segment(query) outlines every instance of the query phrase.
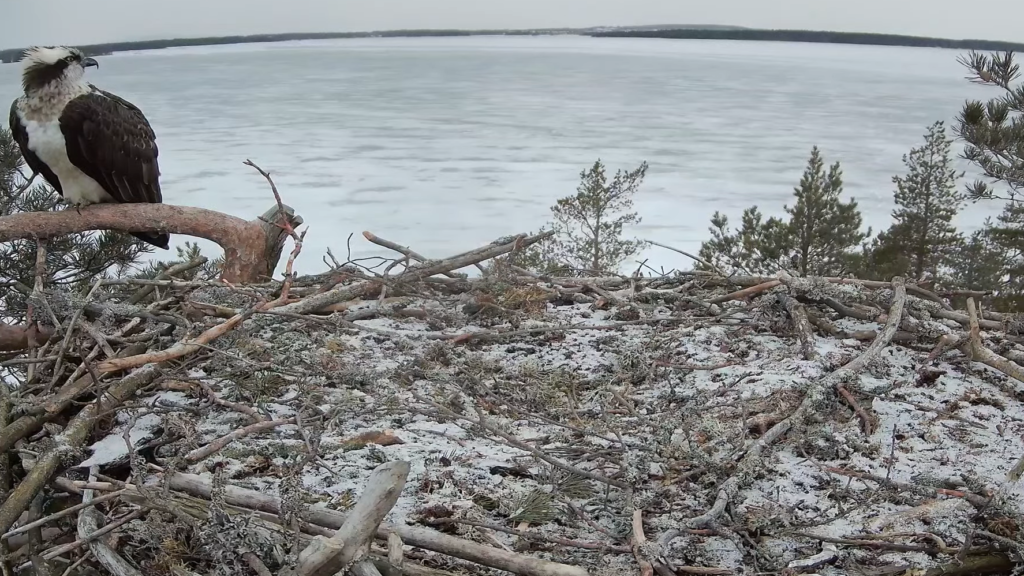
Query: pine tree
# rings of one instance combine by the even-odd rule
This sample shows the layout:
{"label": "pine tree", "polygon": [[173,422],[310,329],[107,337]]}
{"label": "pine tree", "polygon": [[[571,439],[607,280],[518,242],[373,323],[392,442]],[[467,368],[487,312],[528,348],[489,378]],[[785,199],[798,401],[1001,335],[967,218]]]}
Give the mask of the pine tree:
{"label": "pine tree", "polygon": [[996,253],[995,260],[1002,264],[997,283],[992,286],[979,286],[980,289],[994,289],[1001,309],[1014,312],[1024,310],[1024,204],[1012,201],[1006,204],[1003,211],[997,218],[997,224],[989,223],[985,230],[986,237]]}
{"label": "pine tree", "polygon": [[[152,250],[148,245],[123,232],[106,231],[99,233],[77,233],[49,239],[46,243],[47,288],[57,287],[71,290],[86,287],[99,275],[124,274],[144,254]],[[20,212],[58,210],[66,208],[57,193],[47,185],[36,182],[30,185],[24,174],[20,152],[9,131],[0,128],[0,217]],[[0,292],[0,321],[20,321],[26,308],[27,296],[34,284],[36,243],[33,239],[0,244],[0,286],[10,286]]]}
{"label": "pine tree", "polygon": [[1002,199],[1019,202],[1024,191],[1024,84],[1013,85],[1020,79],[1020,69],[1011,52],[986,56],[972,52],[958,60],[972,72],[969,78],[972,82],[999,88],[1002,93],[986,102],[970,100],[965,103],[954,128],[957,136],[965,142],[964,157],[979,167],[988,179],[1006,186],[1007,195],[1002,195],[987,183],[979,180],[968,186],[968,193],[971,199]]}
{"label": "pine tree", "polygon": [[1020,70],[1011,53],[986,55],[971,52],[968,56],[959,59],[970,71],[969,81],[997,88],[1001,92],[985,102],[970,100],[965,103],[954,127],[955,134],[965,142],[963,157],[979,167],[988,181],[978,180],[968,185],[967,194],[970,200],[1003,200],[1006,204],[996,223],[986,222],[984,233],[972,240],[975,250],[986,250],[988,260],[1001,263],[1002,268],[998,274],[976,274],[977,265],[965,257],[958,257],[953,276],[994,283],[990,286],[974,286],[973,289],[996,289],[996,304],[1005,311],[1024,311],[1024,84],[1019,83]]}
{"label": "pine tree", "polygon": [[[740,229],[734,233],[729,230],[727,218],[716,211],[712,219],[711,240],[703,243],[700,252],[701,258],[721,269],[733,269],[755,274],[774,274],[784,269],[800,275],[838,275],[848,270],[853,263],[854,249],[871,234],[860,232],[862,218],[855,200],[844,203],[839,198],[843,189],[841,167],[837,161],[826,174],[819,150],[815,145],[799,185],[794,190],[796,202],[792,208],[785,206],[784,210],[790,217],[788,222],[775,217],[764,220],[756,205],[744,211]],[[706,269],[710,267],[699,264],[697,269]]]}
{"label": "pine tree", "polygon": [[638,253],[646,243],[639,240],[622,238],[625,226],[638,224],[641,220],[636,212],[626,212],[634,206],[632,198],[638,190],[649,167],[645,161],[635,170],[625,172],[618,170],[609,183],[603,162],[598,159],[590,169],[581,172],[576,195],[560,198],[551,209],[555,219],[547,228],[557,232],[552,239],[530,248],[510,260],[513,264],[544,273],[577,274],[590,274],[616,271],[625,259]]}
{"label": "pine tree", "polygon": [[[1006,291],[1000,289],[1007,264],[1004,260],[1004,251],[993,241],[991,232],[993,228],[990,219],[986,219],[983,228],[976,231],[967,238],[961,238],[957,248],[949,258],[950,273],[947,282],[951,288],[961,290],[983,291],[992,290],[996,292],[994,300],[998,300],[995,306],[1005,310],[1009,302],[1005,295]],[[954,298],[954,305],[960,309],[966,308],[965,298]]]}
{"label": "pine tree", "polygon": [[868,275],[883,280],[899,275],[921,280],[927,272],[935,279],[942,274],[962,241],[952,222],[964,202],[956,187],[962,174],[952,168],[951,141],[946,135],[944,123],[940,121],[933,124],[928,128],[923,145],[912,149],[903,159],[908,171],[905,176],[893,176],[893,182],[896,186],[894,197],[897,207],[892,213],[894,224],[874,240],[867,257]]}
{"label": "pine tree", "polygon": [[870,228],[866,234],[861,232],[862,218],[855,200],[844,203],[839,200],[843,190],[842,171],[839,162],[834,163],[826,173],[819,149],[814,145],[805,171],[795,192],[797,201],[793,208],[786,206],[785,210],[791,217],[789,225],[793,251],[793,265],[801,276],[821,276],[839,274],[846,268],[847,254],[870,235]]}
{"label": "pine tree", "polygon": [[[789,254],[790,235],[788,225],[778,218],[772,217],[765,220],[756,205],[743,211],[740,229],[734,233],[729,230],[727,217],[716,211],[713,215],[710,228],[711,240],[703,243],[698,256],[720,270],[735,269],[748,274],[774,274],[779,270],[785,256]],[[713,270],[699,264],[698,269]]]}

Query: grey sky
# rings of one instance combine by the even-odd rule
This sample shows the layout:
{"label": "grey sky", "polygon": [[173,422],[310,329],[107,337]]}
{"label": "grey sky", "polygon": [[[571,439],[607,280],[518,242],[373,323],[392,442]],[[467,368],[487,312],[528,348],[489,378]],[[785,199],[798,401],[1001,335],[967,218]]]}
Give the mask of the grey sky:
{"label": "grey sky", "polygon": [[173,37],[304,31],[345,31],[402,28],[512,28],[673,23],[731,24],[754,27],[820,29],[911,34],[961,38],[982,38],[1024,42],[1024,0],[781,0],[251,0],[10,0],[3,8],[4,21],[3,48],[37,44],[79,44],[108,41]]}

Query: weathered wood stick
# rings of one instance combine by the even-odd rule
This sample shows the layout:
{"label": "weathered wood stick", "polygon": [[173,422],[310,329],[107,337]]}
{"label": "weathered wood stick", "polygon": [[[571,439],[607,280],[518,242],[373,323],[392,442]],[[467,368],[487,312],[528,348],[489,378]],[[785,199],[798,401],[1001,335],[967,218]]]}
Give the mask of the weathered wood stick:
{"label": "weathered wood stick", "polygon": [[969,312],[969,339],[960,348],[963,353],[971,359],[985,364],[1020,382],[1024,382],[1024,367],[990,350],[984,346],[980,336],[980,323],[973,297],[967,300]]}
{"label": "weathered wood stick", "polygon": [[[364,231],[362,234],[367,241],[400,253],[417,262],[422,263],[430,261],[420,254],[406,247],[380,237],[368,231]],[[454,279],[463,279],[460,275],[450,272],[443,272],[444,275]]]}
{"label": "weathered wood stick", "polygon": [[[99,530],[104,516],[94,508],[88,508],[81,511],[78,516],[77,529],[79,539],[88,542],[89,549],[101,564],[114,576],[143,576],[140,572],[127,562],[113,549],[105,543],[95,538],[95,533]],[[93,490],[84,490],[83,495],[83,503],[89,503],[93,497]],[[90,481],[96,481],[97,466],[93,466],[90,471]]]}
{"label": "weathered wood stick", "polygon": [[[94,402],[83,408],[68,424],[64,431],[54,437],[52,446],[38,457],[36,464],[18,486],[0,506],[0,533],[7,532],[14,524],[33,499],[57,470],[61,462],[66,455],[81,447],[88,438],[98,417],[109,412],[134,395],[138,389],[152,380],[129,375],[110,388]],[[141,370],[156,370],[153,366]]]}
{"label": "weathered wood stick", "polygon": [[[531,236],[518,235],[511,241],[500,244],[493,243],[487,246],[442,260],[427,263],[411,267],[402,273],[392,278],[393,282],[407,282],[419,280],[433,275],[452,271],[497,257],[533,244],[551,236],[554,232],[548,232]],[[374,279],[308,297],[301,301],[278,308],[282,312],[304,314],[319,310],[327,306],[359,297],[378,284]]]}
{"label": "weathered wood stick", "polygon": [[341,526],[331,538],[317,537],[300,553],[296,570],[297,576],[331,576],[347,568],[362,555],[366,553],[379,525],[396,503],[406,482],[410,469],[409,461],[396,461],[383,464],[376,468],[367,481],[365,490]]}
{"label": "weathered wood stick", "polygon": [[813,330],[804,307],[792,297],[781,293],[779,297],[792,322],[793,328],[799,340],[802,354],[805,360],[816,360],[819,356],[815,348],[815,340]]}
{"label": "weathered wood stick", "polygon": [[[421,527],[382,523],[376,533],[377,538],[386,539],[390,533],[397,533],[407,545],[414,546],[524,576],[589,576],[584,568],[567,565],[518,554],[466,540]],[[281,502],[279,498],[260,492],[229,485],[224,487],[224,497],[226,502],[233,505],[275,514],[279,513]],[[209,499],[212,494],[212,480],[191,474],[175,473],[167,479],[170,489],[187,493],[194,496]],[[307,522],[334,529],[340,528],[348,515],[333,510],[312,507],[307,510]]]}

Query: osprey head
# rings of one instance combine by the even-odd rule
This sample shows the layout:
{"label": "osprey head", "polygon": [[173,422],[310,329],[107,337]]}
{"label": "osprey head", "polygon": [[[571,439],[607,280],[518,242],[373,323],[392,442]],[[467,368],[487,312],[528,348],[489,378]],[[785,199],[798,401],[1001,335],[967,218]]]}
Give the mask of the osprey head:
{"label": "osprey head", "polygon": [[97,61],[87,56],[81,51],[76,48],[62,46],[50,47],[37,47],[27,49],[22,59],[22,84],[26,93],[59,84],[79,82],[84,75],[85,68],[91,66],[99,67]]}

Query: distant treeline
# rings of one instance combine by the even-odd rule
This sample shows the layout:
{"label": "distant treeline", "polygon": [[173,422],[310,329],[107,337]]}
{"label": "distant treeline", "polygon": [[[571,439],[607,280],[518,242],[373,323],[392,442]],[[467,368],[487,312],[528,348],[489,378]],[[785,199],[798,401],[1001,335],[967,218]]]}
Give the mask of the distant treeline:
{"label": "distant treeline", "polygon": [[[795,30],[766,30],[724,26],[649,25],[629,27],[559,28],[512,30],[464,30],[423,29],[362,32],[289,33],[192,38],[181,38],[82,45],[77,47],[89,55],[96,56],[125,51],[147,50],[177,47],[311,40],[386,37],[443,37],[497,35],[521,36],[534,35],[582,35],[596,37],[627,37],[807,42],[897,46],[931,47],[993,51],[1024,51],[1024,44],[983,40],[962,40],[881,34]],[[0,50],[0,62],[9,63],[19,61],[25,48]]]}
{"label": "distant treeline", "polygon": [[[512,34],[525,35],[527,31],[453,30],[394,30],[376,32],[292,33],[225,36],[215,37],[181,38],[140,41],[117,42],[76,46],[90,56],[110,54],[116,52],[159,49],[175,47],[203,46],[291,41],[380,37],[468,36],[477,35]],[[0,62],[9,63],[20,60],[25,48],[0,50]],[[539,34],[546,32],[535,32]]]}
{"label": "distant treeline", "polygon": [[771,41],[823,43],[894,46],[947,48],[964,50],[1024,52],[1024,44],[992,40],[966,39],[961,40],[890,34],[797,30],[740,29],[736,30],[712,29],[673,29],[671,30],[614,30],[594,32],[588,35],[596,37],[630,37],[651,38],[719,40]]}

